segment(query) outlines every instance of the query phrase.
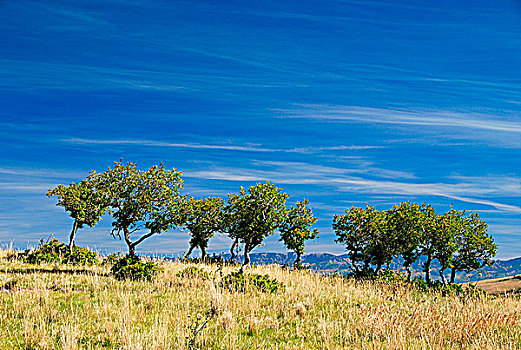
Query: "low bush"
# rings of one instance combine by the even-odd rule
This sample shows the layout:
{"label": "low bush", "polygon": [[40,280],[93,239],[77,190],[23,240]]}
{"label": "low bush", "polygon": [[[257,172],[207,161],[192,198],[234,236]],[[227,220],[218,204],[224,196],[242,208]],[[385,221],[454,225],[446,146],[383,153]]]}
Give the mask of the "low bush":
{"label": "low bush", "polygon": [[285,287],[283,283],[280,282],[273,278],[272,280],[269,275],[251,274],[246,274],[239,272],[233,272],[223,278],[221,282],[221,287],[225,288],[231,291],[235,291],[244,292],[250,289],[255,289],[259,290],[263,292],[275,293],[279,291],[284,291]]}
{"label": "low bush", "polygon": [[203,259],[199,257],[194,258],[184,257],[180,259],[181,262],[186,263],[202,264],[215,265],[221,265],[219,266],[228,265],[238,265],[240,264],[236,261],[232,261],[226,260],[222,255],[218,255],[214,254],[212,256],[208,255]]}
{"label": "low bush", "polygon": [[200,268],[193,266],[191,266],[177,273],[177,276],[183,278],[194,278],[209,279],[209,273]]}
{"label": "low bush", "polygon": [[118,260],[122,257],[122,253],[120,252],[115,252],[117,253],[113,253],[105,257],[102,264],[105,266],[112,266],[117,263]]}
{"label": "low bush", "polygon": [[57,238],[53,238],[44,242],[42,238],[37,249],[31,250],[27,250],[20,254],[19,258],[24,262],[32,264],[53,263],[61,264],[84,265],[95,265],[100,264],[96,253],[90,249],[77,246],[73,246],[73,251],[71,255],[68,246],[61,242]]}
{"label": "low bush", "polygon": [[116,279],[121,280],[147,280],[149,281],[153,279],[161,269],[155,262],[151,261],[142,261],[138,256],[125,255],[117,260],[111,267],[111,272]]}

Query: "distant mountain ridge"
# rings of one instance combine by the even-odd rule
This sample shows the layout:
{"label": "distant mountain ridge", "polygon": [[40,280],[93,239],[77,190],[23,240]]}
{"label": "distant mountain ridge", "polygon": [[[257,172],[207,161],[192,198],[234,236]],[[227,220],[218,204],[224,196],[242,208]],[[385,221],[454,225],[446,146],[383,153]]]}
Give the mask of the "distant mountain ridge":
{"label": "distant mountain ridge", "polygon": [[[473,272],[469,273],[463,272],[457,272],[456,279],[457,282],[465,282],[504,277],[521,274],[521,257],[505,260],[496,260],[493,266],[484,268],[481,272]],[[350,269],[350,262],[348,254],[336,255],[328,253],[313,253],[302,256],[302,264],[313,270],[328,273],[338,273],[342,274],[347,273]],[[296,257],[296,253],[250,253],[252,263],[263,265],[275,264],[282,265],[292,265]],[[412,266],[413,276],[419,276],[424,274],[421,265],[424,261],[420,260]],[[433,279],[439,279],[439,266],[435,260],[430,271]],[[389,266],[394,270],[402,270],[398,260]],[[231,254],[224,254],[223,258],[229,258]],[[450,275],[450,271],[445,271],[446,276]]]}

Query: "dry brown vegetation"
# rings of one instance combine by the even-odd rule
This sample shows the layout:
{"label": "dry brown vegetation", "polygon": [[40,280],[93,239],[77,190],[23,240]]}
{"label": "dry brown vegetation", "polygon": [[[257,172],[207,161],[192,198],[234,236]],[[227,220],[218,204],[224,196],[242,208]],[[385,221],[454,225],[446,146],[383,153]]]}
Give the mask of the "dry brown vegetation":
{"label": "dry brown vegetation", "polygon": [[[152,282],[117,281],[110,276],[106,267],[76,268],[67,266],[31,265],[7,261],[5,251],[0,253],[0,316],[0,348],[55,349],[95,349],[99,348],[128,349],[186,349],[190,335],[189,325],[214,306],[218,313],[196,337],[196,347],[204,349],[406,349],[445,348],[500,349],[521,348],[521,302],[519,295],[489,296],[444,296],[439,293],[421,293],[402,285],[361,282],[340,277],[325,277],[305,271],[293,272],[274,266],[252,268],[252,272],[267,274],[286,284],[285,291],[271,294],[253,290],[243,293],[220,289],[218,283],[221,273],[215,273],[217,266],[198,266],[210,273],[211,279],[179,277],[177,273],[190,265],[162,261],[164,271]],[[231,268],[224,268],[226,274]]]}
{"label": "dry brown vegetation", "polygon": [[515,276],[484,280],[473,283],[474,286],[485,291],[491,295],[499,295],[507,293],[512,293],[521,292],[521,275],[517,275]]}

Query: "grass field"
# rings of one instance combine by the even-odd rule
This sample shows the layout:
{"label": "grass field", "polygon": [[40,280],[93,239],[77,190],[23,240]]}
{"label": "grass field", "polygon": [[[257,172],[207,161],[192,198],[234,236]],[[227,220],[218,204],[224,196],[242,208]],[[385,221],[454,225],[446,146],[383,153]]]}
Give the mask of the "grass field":
{"label": "grass field", "polygon": [[[198,266],[210,273],[210,278],[180,277],[176,274],[190,265],[163,261],[164,271],[152,282],[117,281],[109,275],[108,267],[75,268],[70,266],[30,265],[5,260],[6,251],[0,251],[0,349],[55,349],[197,349],[380,349],[468,348],[473,349],[521,349],[521,300],[519,295],[467,297],[420,293],[404,285],[360,282],[340,277],[325,277],[305,271],[294,272],[271,266],[251,268],[251,272],[267,274],[286,284],[285,291],[271,294],[258,291],[232,292],[219,288],[220,273],[216,273],[217,266]],[[190,346],[194,326],[201,325],[207,319],[207,324],[195,337],[195,346]],[[216,309],[215,317],[206,317],[205,313]],[[228,267],[221,272],[225,274],[232,268]]]}

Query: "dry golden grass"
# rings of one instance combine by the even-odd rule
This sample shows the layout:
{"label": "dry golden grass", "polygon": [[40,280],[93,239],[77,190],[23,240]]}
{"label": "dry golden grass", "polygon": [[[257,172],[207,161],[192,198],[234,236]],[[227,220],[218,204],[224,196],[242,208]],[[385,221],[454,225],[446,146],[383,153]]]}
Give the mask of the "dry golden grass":
{"label": "dry golden grass", "polygon": [[483,290],[492,295],[496,295],[501,294],[512,292],[517,292],[521,291],[521,275],[516,275],[518,276],[513,276],[501,278],[491,279],[481,281],[474,283],[475,286]]}
{"label": "dry golden grass", "polygon": [[220,275],[214,266],[198,266],[211,273],[212,279],[178,277],[176,273],[186,268],[187,264],[163,262],[164,270],[154,282],[122,282],[114,280],[103,267],[77,268],[62,266],[34,266],[0,259],[0,288],[9,289],[0,292],[0,348],[55,349],[186,349],[189,324],[212,307],[217,308],[219,312],[196,338],[197,347],[203,349],[427,349],[435,348],[510,349],[521,348],[521,299],[515,295],[496,297],[445,297],[440,294],[423,294],[403,286],[358,282],[338,277],[324,277],[304,271],[292,272],[273,266],[252,268],[252,272],[270,275],[286,285],[286,291],[273,294],[252,291],[240,293],[220,289],[217,284]]}

